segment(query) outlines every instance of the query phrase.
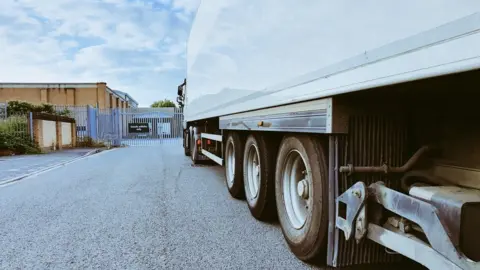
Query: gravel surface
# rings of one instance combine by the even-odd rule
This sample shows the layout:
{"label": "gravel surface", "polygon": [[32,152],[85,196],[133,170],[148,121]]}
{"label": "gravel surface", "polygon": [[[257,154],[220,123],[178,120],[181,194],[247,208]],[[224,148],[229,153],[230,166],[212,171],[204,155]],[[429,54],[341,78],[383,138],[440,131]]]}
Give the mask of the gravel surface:
{"label": "gravel surface", "polygon": [[73,149],[71,150],[67,150],[38,155],[24,155],[14,156],[0,157],[0,183],[5,180],[13,178],[19,176],[37,171],[47,167],[73,159],[81,156],[94,149]]}
{"label": "gravel surface", "polygon": [[224,183],[223,170],[219,167],[192,167],[188,158],[184,157],[180,145],[166,145],[159,147],[139,147],[123,148],[104,152],[45,173],[0,188],[0,269],[225,269],[306,269],[315,268],[299,261],[288,250],[278,225],[259,222],[252,218],[244,201],[232,199],[229,195]]}

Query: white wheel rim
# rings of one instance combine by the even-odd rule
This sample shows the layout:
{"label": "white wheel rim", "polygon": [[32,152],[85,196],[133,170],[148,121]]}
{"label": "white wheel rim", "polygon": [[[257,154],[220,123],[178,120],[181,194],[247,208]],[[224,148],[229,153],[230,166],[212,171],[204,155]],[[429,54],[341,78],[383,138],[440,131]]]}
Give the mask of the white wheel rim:
{"label": "white wheel rim", "polygon": [[256,145],[250,145],[247,152],[246,167],[246,176],[247,190],[249,194],[249,199],[255,199],[258,195],[260,184],[261,176],[260,172],[261,168],[260,165],[259,153],[258,149]]}
{"label": "white wheel rim", "polygon": [[311,178],[308,174],[306,164],[302,155],[298,151],[294,150],[288,154],[282,170],[283,192],[284,203],[285,205],[288,218],[292,226],[296,229],[301,229],[305,224],[311,208]]}
{"label": "white wheel rim", "polygon": [[235,171],[235,156],[234,147],[233,143],[229,143],[227,144],[226,155],[226,165],[227,179],[227,183],[229,187],[232,187],[234,183]]}

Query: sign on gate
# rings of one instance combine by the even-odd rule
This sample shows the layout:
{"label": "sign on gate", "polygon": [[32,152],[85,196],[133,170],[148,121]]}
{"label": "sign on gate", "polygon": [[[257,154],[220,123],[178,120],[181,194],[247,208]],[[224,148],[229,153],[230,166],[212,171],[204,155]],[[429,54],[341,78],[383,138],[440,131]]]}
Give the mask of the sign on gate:
{"label": "sign on gate", "polygon": [[150,129],[149,128],[149,124],[147,123],[128,123],[128,127],[129,133],[149,133]]}

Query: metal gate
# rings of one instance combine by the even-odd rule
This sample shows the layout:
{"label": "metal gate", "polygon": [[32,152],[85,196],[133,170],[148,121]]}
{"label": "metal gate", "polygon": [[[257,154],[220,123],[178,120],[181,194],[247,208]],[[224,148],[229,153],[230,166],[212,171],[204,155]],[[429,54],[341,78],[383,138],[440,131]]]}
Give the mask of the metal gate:
{"label": "metal gate", "polygon": [[121,145],[120,129],[121,131],[120,124],[120,120],[121,114],[119,109],[98,109],[96,113],[97,126],[97,130],[98,140],[103,142],[109,145]]}
{"label": "metal gate", "polygon": [[67,114],[64,115],[71,117],[75,119],[76,129],[76,134],[77,142],[85,141],[90,139],[95,130],[96,129],[92,130],[93,124],[96,121],[95,116],[95,108],[88,106],[82,106],[60,105],[55,105],[54,109],[58,112],[62,112]]}
{"label": "metal gate", "polygon": [[182,144],[182,129],[183,113],[182,109],[170,107],[172,108],[129,108],[120,110],[120,121],[119,126],[120,130],[121,144],[129,146],[151,146],[163,144]]}
{"label": "metal gate", "polygon": [[[77,137],[77,142],[81,142],[87,140],[102,142],[108,145],[118,146],[122,145],[131,146],[148,146],[164,144],[182,144],[183,130],[182,126],[183,120],[183,110],[179,108],[113,108],[101,109],[90,106],[56,106],[56,111],[63,111],[68,110],[68,115],[76,119]],[[6,117],[6,112],[0,104],[0,117]]]}

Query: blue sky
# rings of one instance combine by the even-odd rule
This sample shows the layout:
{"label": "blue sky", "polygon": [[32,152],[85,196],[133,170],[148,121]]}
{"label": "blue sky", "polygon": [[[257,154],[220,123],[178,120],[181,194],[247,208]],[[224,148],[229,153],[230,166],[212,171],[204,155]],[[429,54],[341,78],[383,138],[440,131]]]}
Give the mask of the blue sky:
{"label": "blue sky", "polygon": [[186,43],[191,25],[199,0],[44,0],[0,0],[0,11],[0,82],[90,82],[105,81],[111,88],[128,92],[143,106],[148,106],[155,100],[166,98],[176,100],[176,86],[181,83],[185,76],[186,58]]}

